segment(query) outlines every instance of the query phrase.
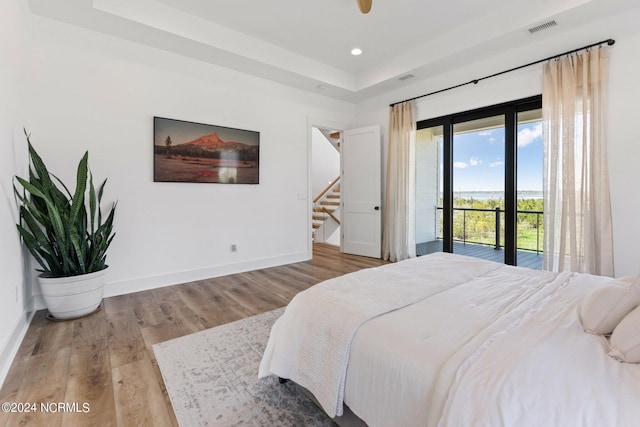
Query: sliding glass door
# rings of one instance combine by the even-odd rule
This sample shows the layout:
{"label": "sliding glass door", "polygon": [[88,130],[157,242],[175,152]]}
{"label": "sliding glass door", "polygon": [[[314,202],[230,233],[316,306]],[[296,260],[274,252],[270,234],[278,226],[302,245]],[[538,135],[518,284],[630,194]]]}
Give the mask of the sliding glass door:
{"label": "sliding glass door", "polygon": [[518,265],[534,268],[539,268],[543,247],[543,172],[542,117],[542,108],[518,112],[517,120],[517,245]]}
{"label": "sliding glass door", "polygon": [[534,268],[541,268],[542,178],[541,126],[540,119],[541,96],[510,103],[419,122],[416,143],[416,249],[418,256],[442,250],[517,265],[522,260],[524,265]]}
{"label": "sliding glass door", "polygon": [[453,252],[468,255],[496,259],[500,259],[502,254],[486,249],[490,248],[499,249],[504,247],[504,224],[502,212],[505,208],[505,118],[503,114],[479,119],[455,123],[453,127],[453,246]]}

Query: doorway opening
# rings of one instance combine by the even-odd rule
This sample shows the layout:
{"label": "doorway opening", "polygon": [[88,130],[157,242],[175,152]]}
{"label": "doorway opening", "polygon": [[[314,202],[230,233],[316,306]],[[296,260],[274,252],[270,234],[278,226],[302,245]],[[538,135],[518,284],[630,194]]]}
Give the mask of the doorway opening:
{"label": "doorway opening", "polygon": [[313,197],[312,218],[312,242],[317,243],[325,243],[340,246],[340,208],[341,204],[340,185],[340,171],[341,167],[340,150],[342,134],[339,130],[312,127],[311,147],[312,151],[311,162],[311,189]]}

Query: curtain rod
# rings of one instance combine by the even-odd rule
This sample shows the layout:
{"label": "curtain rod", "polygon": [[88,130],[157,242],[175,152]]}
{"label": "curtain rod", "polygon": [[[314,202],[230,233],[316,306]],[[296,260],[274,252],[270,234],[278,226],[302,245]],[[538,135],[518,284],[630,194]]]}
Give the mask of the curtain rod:
{"label": "curtain rod", "polygon": [[523,65],[506,70],[490,75],[453,86],[404,100],[392,103],[390,107],[403,103],[447,91],[471,84],[478,84],[480,81],[494,77],[514,71],[524,68],[566,55],[574,53],[582,50],[601,45],[605,43],[610,46],[615,44],[615,39],[608,39],[585,46],[539,60]]}

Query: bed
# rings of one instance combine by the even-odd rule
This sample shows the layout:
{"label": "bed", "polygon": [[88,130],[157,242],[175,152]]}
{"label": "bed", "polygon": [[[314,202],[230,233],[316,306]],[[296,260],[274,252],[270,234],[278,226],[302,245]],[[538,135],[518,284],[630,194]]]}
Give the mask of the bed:
{"label": "bed", "polygon": [[[581,317],[585,299],[604,288],[624,289],[623,299],[630,308],[629,289],[640,289],[640,284],[585,274],[536,271],[453,254],[439,253],[353,273],[324,282],[296,295],[273,327],[259,370],[259,378],[272,375],[291,380],[309,391],[328,416],[340,418],[346,407],[369,426],[633,426],[640,425],[640,364],[620,362],[609,355],[611,342],[608,336],[585,332]],[[640,336],[639,324],[631,324],[625,331]]]}

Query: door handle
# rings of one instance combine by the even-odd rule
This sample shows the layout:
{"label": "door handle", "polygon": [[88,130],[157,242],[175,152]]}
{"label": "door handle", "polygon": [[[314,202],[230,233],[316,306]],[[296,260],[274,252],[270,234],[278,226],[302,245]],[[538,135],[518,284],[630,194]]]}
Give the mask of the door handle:
{"label": "door handle", "polygon": [[379,206],[375,206],[374,209],[375,210],[380,210],[380,207]]}

